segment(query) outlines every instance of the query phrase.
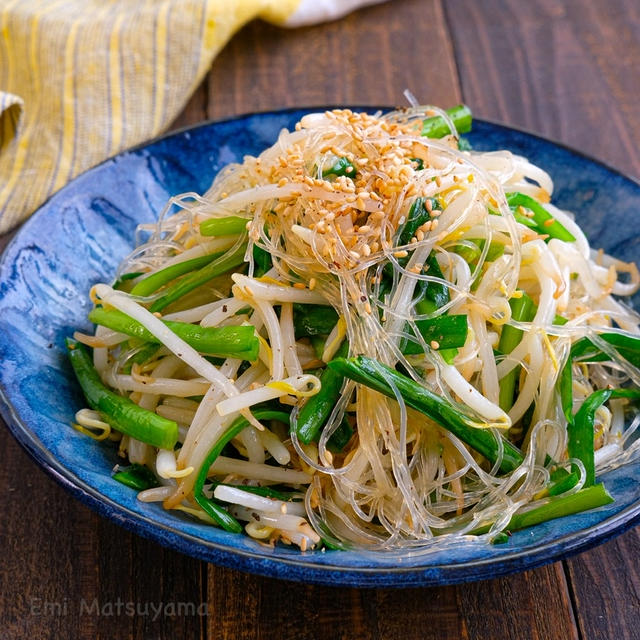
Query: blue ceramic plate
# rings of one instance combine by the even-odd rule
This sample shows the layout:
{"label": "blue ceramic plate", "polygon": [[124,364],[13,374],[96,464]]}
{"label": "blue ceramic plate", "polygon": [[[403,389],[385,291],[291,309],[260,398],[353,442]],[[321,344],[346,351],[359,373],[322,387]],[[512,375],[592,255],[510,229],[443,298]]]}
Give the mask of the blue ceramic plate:
{"label": "blue ceramic plate", "polygon": [[[169,196],[186,191],[204,192],[219,168],[248,154],[256,154],[273,143],[282,127],[290,128],[309,110],[291,110],[253,115],[197,126],[122,154],[85,173],[55,195],[21,229],[3,255],[0,266],[0,411],[17,439],[44,469],[85,503],[134,532],[189,555],[223,565],[270,576],[331,585],[376,586],[409,586],[445,584],[487,578],[534,567],[598,544],[632,525],[640,512],[640,463],[608,474],[603,479],[616,502],[609,507],[549,522],[514,534],[506,544],[489,546],[468,541],[444,552],[419,552],[377,555],[354,552],[303,552],[287,547],[269,549],[244,536],[230,534],[163,510],[159,505],[138,503],[135,492],[109,478],[116,459],[114,450],[77,433],[69,425],[76,409],[84,404],[65,357],[63,340],[77,328],[87,328],[88,290],[95,281],[110,280],[119,261],[131,250],[136,224],[154,220]],[[627,235],[640,204],[640,185],[597,162],[537,136],[478,120],[469,138],[476,149],[508,149],[525,155],[549,172],[556,182],[555,202],[574,211],[593,244],[627,260],[638,259],[640,235]]]}

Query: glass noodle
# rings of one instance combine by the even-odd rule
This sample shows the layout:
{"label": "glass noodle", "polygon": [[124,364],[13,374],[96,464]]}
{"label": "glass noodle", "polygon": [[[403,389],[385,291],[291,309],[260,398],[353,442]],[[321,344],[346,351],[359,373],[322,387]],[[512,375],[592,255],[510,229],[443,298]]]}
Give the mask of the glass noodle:
{"label": "glass noodle", "polygon": [[609,500],[593,473],[634,458],[640,333],[638,315],[618,298],[633,295],[640,283],[636,267],[593,250],[571,214],[550,204],[554,183],[545,171],[510,151],[466,151],[455,126],[467,131],[471,117],[463,106],[449,111],[415,105],[409,109],[373,115],[342,110],[307,115],[260,155],[223,169],[205,194],[186,193],[171,199],[157,223],[139,226],[136,249],[119,267],[113,285],[96,284],[93,289],[95,336],[76,333],[69,349],[91,410],[77,413],[77,427],[95,438],[117,440],[121,456],[134,465],[115,476],[141,490],[139,497],[268,543],[286,542],[302,548],[363,546],[374,550],[438,547],[464,536],[483,542],[524,524],[603,504]]}

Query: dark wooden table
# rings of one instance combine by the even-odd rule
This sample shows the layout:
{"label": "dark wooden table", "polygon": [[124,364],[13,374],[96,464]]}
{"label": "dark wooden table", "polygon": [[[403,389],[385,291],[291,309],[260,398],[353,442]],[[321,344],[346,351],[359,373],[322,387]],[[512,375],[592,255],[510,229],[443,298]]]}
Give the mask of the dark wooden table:
{"label": "dark wooden table", "polygon": [[[571,559],[509,577],[459,586],[405,590],[360,590],[313,587],[252,576],[202,563],[144,540],[103,519],[65,493],[26,456],[5,429],[0,429],[0,554],[0,638],[174,639],[269,638],[383,638],[600,639],[640,638],[640,537],[638,529]],[[403,104],[403,89],[409,88],[422,100],[448,107],[464,100],[478,116],[524,127],[581,149],[630,174],[640,177],[640,6],[637,0],[398,0],[362,11],[335,23],[288,32],[259,22],[248,25],[228,44],[174,126],[246,112],[295,105],[346,104]],[[202,615],[156,617],[153,607],[161,603],[193,603]],[[123,604],[118,616],[118,603],[136,603],[143,615],[132,616]],[[101,616],[86,609],[96,599]]]}

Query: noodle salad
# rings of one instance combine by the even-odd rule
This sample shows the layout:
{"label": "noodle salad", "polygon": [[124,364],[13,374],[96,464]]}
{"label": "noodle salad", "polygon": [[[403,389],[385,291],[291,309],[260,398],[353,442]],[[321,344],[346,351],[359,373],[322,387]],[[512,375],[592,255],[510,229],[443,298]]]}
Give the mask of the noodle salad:
{"label": "noodle salad", "polygon": [[123,460],[112,476],[139,491],[138,498],[269,544],[280,542],[311,548],[434,548],[460,539],[501,542],[510,531],[612,502],[596,475],[635,458],[640,447],[634,433],[640,423],[640,316],[621,300],[639,290],[637,267],[593,249],[571,215],[550,203],[554,183],[548,173],[509,151],[475,152],[460,135],[471,129],[471,114],[464,105],[448,110],[415,105],[408,109],[372,115],[343,109],[309,114],[259,155],[222,169],[205,195],[187,193],[171,198],[157,223],[139,225],[135,250],[120,264],[113,284],[99,283],[91,288],[93,335],[77,332],[67,342],[69,358],[89,405],[76,413],[74,428],[96,439],[114,441]]}

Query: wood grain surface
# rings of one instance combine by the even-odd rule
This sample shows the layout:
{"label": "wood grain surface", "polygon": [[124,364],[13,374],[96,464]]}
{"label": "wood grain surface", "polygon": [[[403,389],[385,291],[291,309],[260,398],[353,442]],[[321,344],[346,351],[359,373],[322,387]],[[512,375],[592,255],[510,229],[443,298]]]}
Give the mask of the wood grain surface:
{"label": "wood grain surface", "polygon": [[[103,519],[73,499],[30,461],[5,429],[0,429],[0,511],[3,520],[0,529],[0,638],[155,639],[411,639],[607,639],[640,638],[640,539],[637,529],[570,560],[504,578],[457,586],[403,590],[361,590],[308,586],[252,576],[200,562],[148,542]],[[420,100],[448,106],[465,100],[477,115],[526,128],[573,145],[633,175],[640,176],[640,77],[640,7],[637,0],[445,0],[399,0],[360,11],[333,23],[290,31],[255,22],[240,31],[216,59],[207,77],[189,101],[174,127],[251,111],[283,107],[328,104],[404,104],[403,90],[409,87]],[[156,614],[161,603],[191,604],[188,615]],[[0,248],[9,240],[0,237]]]}

